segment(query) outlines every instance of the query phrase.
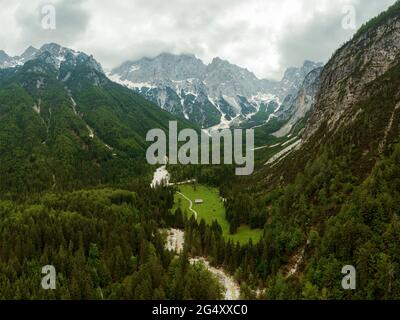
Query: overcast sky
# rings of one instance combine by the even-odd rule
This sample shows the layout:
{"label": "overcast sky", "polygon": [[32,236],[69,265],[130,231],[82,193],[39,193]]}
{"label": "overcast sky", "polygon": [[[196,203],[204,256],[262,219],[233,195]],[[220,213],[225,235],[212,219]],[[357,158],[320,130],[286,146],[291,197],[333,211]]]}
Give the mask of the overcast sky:
{"label": "overcast sky", "polygon": [[[352,15],[349,5],[354,7],[357,27],[395,2],[395,0],[112,0],[12,0],[0,0],[0,47],[10,55],[19,55],[29,44],[38,47],[47,42],[56,42],[62,45],[91,54],[107,69],[114,67],[127,60],[133,60],[146,56],[153,57],[163,52],[180,53],[192,53],[208,64],[215,55],[248,69],[261,78],[280,78],[285,68],[300,65],[305,59],[326,62],[336,48],[351,37],[355,30],[343,28],[343,21],[348,22]],[[54,4],[56,11],[56,30],[45,30],[42,26],[42,7],[47,4]]]}

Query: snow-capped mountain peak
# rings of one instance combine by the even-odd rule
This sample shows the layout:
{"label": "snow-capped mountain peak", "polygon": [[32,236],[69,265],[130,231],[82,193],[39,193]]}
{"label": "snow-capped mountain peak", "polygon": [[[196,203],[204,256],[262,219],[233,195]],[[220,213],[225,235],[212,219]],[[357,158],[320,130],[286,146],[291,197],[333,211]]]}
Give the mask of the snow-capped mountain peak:
{"label": "snow-capped mountain peak", "polygon": [[154,58],[144,58],[134,61],[128,61],[111,71],[109,78],[140,93],[166,110],[201,124],[205,129],[222,123],[244,120],[258,112],[261,106],[273,101],[283,101],[287,95],[298,91],[306,75],[320,65],[307,60],[301,68],[289,68],[281,81],[272,81],[258,78],[251,71],[233,64],[226,60],[216,57],[207,65],[193,55],[177,55],[164,53]]}

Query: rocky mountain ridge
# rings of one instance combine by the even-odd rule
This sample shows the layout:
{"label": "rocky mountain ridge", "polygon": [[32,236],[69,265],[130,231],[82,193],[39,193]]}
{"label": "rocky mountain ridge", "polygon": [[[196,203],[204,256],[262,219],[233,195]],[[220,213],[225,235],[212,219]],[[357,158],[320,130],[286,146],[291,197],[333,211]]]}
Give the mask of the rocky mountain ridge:
{"label": "rocky mountain ridge", "polygon": [[303,131],[295,145],[290,145],[281,153],[269,162],[262,174],[268,184],[293,180],[299,172],[322,152],[330,152],[334,158],[342,154],[351,165],[353,174],[357,177],[365,177],[381,157],[392,152],[395,144],[399,142],[400,126],[400,96],[399,89],[400,59],[400,2],[396,2],[392,7],[363,26],[352,39],[335,52],[330,60],[324,67],[319,78],[319,85],[315,97],[315,102],[311,113]]}
{"label": "rocky mountain ridge", "polygon": [[347,43],[335,53],[334,57],[330,61],[325,67],[321,75],[321,88],[316,98],[315,110],[306,128],[304,135],[305,140],[309,139],[318,129],[324,121],[328,121],[328,131],[336,131],[344,124],[348,123],[359,110],[353,110],[353,106],[363,97],[365,98],[365,87],[372,82],[381,76],[398,62],[400,50],[400,17],[397,13],[390,17],[375,27],[370,29],[356,35],[353,40]]}
{"label": "rocky mountain ridge", "polygon": [[219,128],[228,126],[234,123],[245,121],[255,114],[264,106],[273,101],[279,104],[289,95],[297,94],[306,76],[313,70],[322,66],[321,65],[307,60],[301,68],[289,68],[281,81],[272,81],[258,78],[248,70],[232,64],[225,60],[218,58],[214,58],[211,63],[207,65],[193,55],[182,55],[162,54],[154,58],[144,58],[136,61],[124,63],[109,74],[109,78],[138,92],[164,109],[172,113],[200,124],[205,128],[215,126]]}

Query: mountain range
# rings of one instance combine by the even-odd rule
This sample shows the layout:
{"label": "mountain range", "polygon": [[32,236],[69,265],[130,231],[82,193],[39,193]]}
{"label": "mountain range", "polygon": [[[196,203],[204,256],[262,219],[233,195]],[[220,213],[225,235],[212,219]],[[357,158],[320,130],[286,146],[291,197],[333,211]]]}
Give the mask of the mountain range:
{"label": "mountain range", "polygon": [[[253,128],[268,125],[272,119],[277,136],[288,135],[293,127],[306,116],[312,105],[316,89],[308,91],[303,98],[305,87],[312,85],[315,89],[315,84],[310,84],[310,78],[317,81],[323,64],[307,61],[300,67],[287,69],[281,81],[276,81],[257,78],[254,73],[219,58],[214,58],[211,63],[207,65],[193,55],[176,55],[165,53],[153,58],[143,58],[137,61],[127,61],[107,74],[109,79],[131,89],[175,116],[188,120],[204,128],[217,129],[233,127]],[[45,45],[40,49],[29,47],[21,56],[13,57],[8,56],[4,51],[0,51],[0,68],[9,68],[20,66],[36,57],[44,51],[49,51],[55,59],[54,65],[61,64],[67,52],[59,52],[52,44]],[[103,73],[101,65],[94,61],[93,67]]]}
{"label": "mountain range", "polygon": [[[252,72],[219,58],[214,58],[211,63],[207,65],[193,55],[176,55],[164,53],[154,58],[145,58],[135,61],[129,61],[114,69],[109,74],[109,78],[132,89],[171,113],[199,124],[204,128],[220,128],[240,125],[251,119],[253,123],[258,117],[260,110],[264,114],[267,109],[268,114],[262,122],[256,122],[256,125],[264,124],[279,108],[285,100],[297,94],[301,87],[306,77],[311,71],[320,68],[323,64],[307,61],[299,68],[289,68],[285,73],[281,81],[258,79]],[[273,110],[269,109],[273,105]]]}
{"label": "mountain range", "polygon": [[[145,140],[146,134],[149,130],[155,128],[168,129],[168,121],[177,119],[172,115],[162,110],[131,90],[110,81],[104,73],[100,64],[91,56],[52,43],[44,45],[38,50],[30,48],[20,57],[8,58],[2,53],[2,60],[7,68],[0,69],[0,169],[1,180],[0,189],[9,191],[20,188],[28,192],[60,187],[70,187],[117,180],[123,177],[128,177],[138,171],[145,176],[145,151],[148,144]],[[179,123],[185,127],[196,128],[192,123],[180,118]]]}

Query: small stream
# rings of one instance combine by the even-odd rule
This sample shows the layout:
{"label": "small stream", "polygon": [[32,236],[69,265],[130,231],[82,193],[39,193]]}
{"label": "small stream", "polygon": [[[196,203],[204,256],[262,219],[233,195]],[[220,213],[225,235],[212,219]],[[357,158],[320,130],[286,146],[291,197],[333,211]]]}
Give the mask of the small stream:
{"label": "small stream", "polygon": [[[228,274],[222,269],[218,268],[212,267],[207,259],[203,257],[190,258],[190,263],[193,264],[202,263],[207,269],[210,272],[217,278],[220,283],[224,288],[224,300],[240,300],[240,288],[236,281]],[[170,251],[174,251],[178,254],[183,251],[184,243],[184,231],[176,229],[164,230],[167,232],[167,236],[166,249]]]}

